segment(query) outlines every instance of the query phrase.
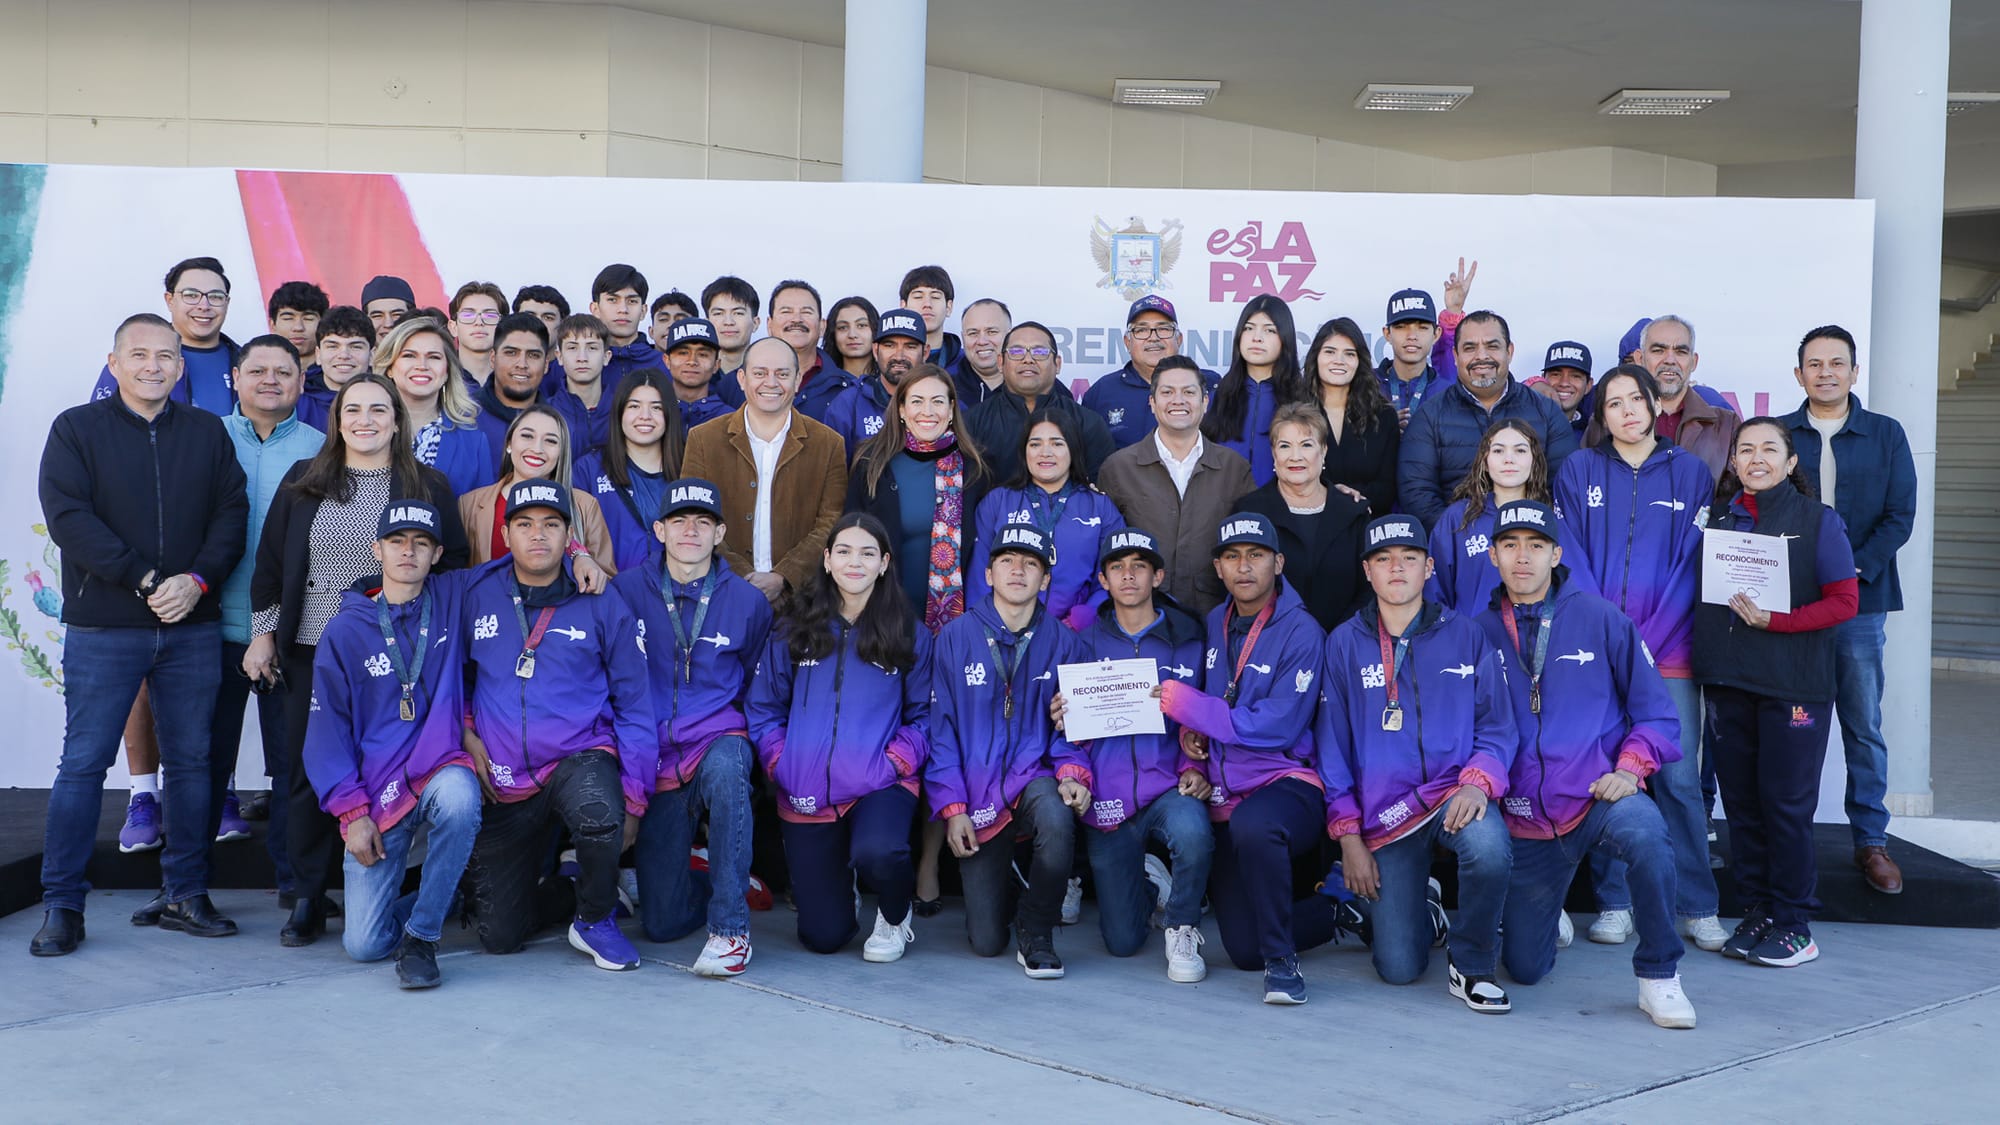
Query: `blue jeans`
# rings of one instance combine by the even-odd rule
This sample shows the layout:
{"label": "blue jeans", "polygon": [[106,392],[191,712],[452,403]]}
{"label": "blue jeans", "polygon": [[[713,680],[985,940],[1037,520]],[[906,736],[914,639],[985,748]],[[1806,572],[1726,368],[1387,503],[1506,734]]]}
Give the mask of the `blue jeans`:
{"label": "blue jeans", "polygon": [[68,627],[63,656],[66,720],[62,754],[50,796],[42,871],[45,907],[83,911],[89,887],[84,874],[95,845],[106,774],[117,754],[125,721],[142,682],[149,684],[165,785],[165,806],[174,812],[167,821],[161,860],[163,888],[169,902],[177,903],[207,893],[209,855],[213,839],[210,764],[210,728],[221,668],[221,626],[213,622],[142,628]]}
{"label": "blue jeans", "polygon": [[[469,768],[454,764],[438,771],[423,788],[417,806],[394,826],[381,834],[383,858],[364,868],[351,853],[344,853],[345,899],[344,947],[353,960],[365,962],[381,960],[396,950],[402,932],[425,941],[440,941],[445,917],[462,876],[480,828],[482,794],[477,780]],[[427,852],[421,869],[419,889],[413,896],[401,894],[409,851],[420,824],[429,824]]]}
{"label": "blue jeans", "polygon": [[[673,942],[706,925],[711,935],[745,938],[749,932],[749,910],[745,899],[751,855],[750,771],[753,751],[746,737],[731,735],[717,739],[704,753],[693,777],[679,788],[653,795],[640,827],[635,849],[642,929],[650,942]],[[704,813],[708,816],[708,874],[702,877],[690,870],[690,853],[697,826]]]}
{"label": "blue jeans", "polygon": [[[1675,914],[1682,918],[1700,918],[1717,914],[1718,898],[1707,839],[1708,807],[1701,794],[1701,747],[1702,723],[1700,685],[1690,679],[1664,679],[1680,721],[1681,760],[1664,765],[1645,784],[1664,821],[1675,864]],[[1592,850],[1590,860],[1600,910],[1632,910],[1633,902],[1624,863],[1605,851]]]}
{"label": "blue jeans", "polygon": [[1144,873],[1144,860],[1149,842],[1158,842],[1167,849],[1170,859],[1172,889],[1165,909],[1164,924],[1169,927],[1200,924],[1202,895],[1209,879],[1215,838],[1203,803],[1178,792],[1167,792],[1146,806],[1140,813],[1108,832],[1080,826],[1096,889],[1101,931],[1107,950],[1115,956],[1132,956],[1145,942],[1156,897]]}
{"label": "blue jeans", "polygon": [[1499,930],[1510,877],[1511,840],[1497,807],[1489,806],[1486,814],[1455,833],[1444,831],[1445,811],[1441,808],[1420,828],[1374,852],[1380,880],[1379,896],[1373,911],[1372,958],[1379,977],[1394,985],[1417,981],[1427,970],[1433,935],[1427,888],[1434,850],[1441,845],[1458,859],[1458,909],[1450,929],[1448,946],[1454,964],[1466,976],[1492,976],[1499,954]]}
{"label": "blue jeans", "polygon": [[1550,839],[1514,838],[1512,871],[1504,912],[1503,960],[1511,978],[1531,986],[1548,974],[1555,962],[1559,915],[1577,867],[1585,855],[1614,857],[1629,874],[1629,884],[1637,893],[1635,917],[1639,941],[1633,960],[1635,974],[1642,979],[1665,979],[1674,976],[1684,948],[1674,923],[1676,860],[1659,807],[1636,794],[1614,803],[1595,800],[1583,821],[1566,835]]}
{"label": "blue jeans", "polygon": [[1843,736],[1846,770],[1845,808],[1856,848],[1886,845],[1890,817],[1886,809],[1888,750],[1881,731],[1881,703],[1885,681],[1883,661],[1886,613],[1860,614],[1839,626],[1836,643],[1836,708]]}

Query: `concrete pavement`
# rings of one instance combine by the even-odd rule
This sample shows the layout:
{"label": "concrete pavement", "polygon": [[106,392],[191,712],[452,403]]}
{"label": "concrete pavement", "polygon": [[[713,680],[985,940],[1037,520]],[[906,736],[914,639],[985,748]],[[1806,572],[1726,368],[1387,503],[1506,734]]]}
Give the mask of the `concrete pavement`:
{"label": "concrete pavement", "polygon": [[917,923],[918,940],[902,963],[886,965],[802,951],[785,908],[753,916],[756,956],[746,977],[722,983],[688,975],[700,939],[639,947],[648,964],[634,974],[603,973],[554,937],[509,958],[482,955],[464,930],[446,934],[442,990],[399,994],[389,966],[350,964],[334,936],[305,951],[280,949],[274,895],[239,890],[216,896],[245,933],[212,942],[125,924],[139,892],[93,894],[89,938],[78,955],[40,962],[25,953],[39,910],[0,920],[0,1119],[62,1121],[138,1116],[170,1121],[278,1111],[310,1121],[352,1114],[446,1120],[848,1121],[881,1117],[1090,1121],[1705,1120],[1732,1117],[1946,1121],[1983,1117],[2000,1098],[1991,1027],[2000,1019],[2000,933],[1836,924],[1816,928],[1822,960],[1797,970],[1758,969],[1689,948],[1682,972],[1702,1025],[1689,1033],[1655,1029],[1636,1008],[1630,949],[1577,942],[1541,986],[1515,989],[1512,1015],[1476,1016],[1445,993],[1441,951],[1424,982],[1400,989],[1379,983],[1358,947],[1313,951],[1302,959],[1313,1000],[1297,1010],[1262,1006],[1257,975],[1230,970],[1210,929],[1210,979],[1196,986],[1167,983],[1157,938],[1135,959],[1105,955],[1088,905],[1083,924],[1058,933],[1068,979],[1031,983],[1007,957],[985,962],[967,951],[957,910]]}

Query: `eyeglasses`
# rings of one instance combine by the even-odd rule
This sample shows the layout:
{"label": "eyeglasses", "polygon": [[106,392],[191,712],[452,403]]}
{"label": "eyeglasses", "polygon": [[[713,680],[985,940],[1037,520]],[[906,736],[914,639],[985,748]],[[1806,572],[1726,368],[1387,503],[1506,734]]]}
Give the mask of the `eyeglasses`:
{"label": "eyeglasses", "polygon": [[1149,325],[1128,325],[1128,334],[1139,339],[1169,339],[1178,332],[1178,325],[1172,322]]}
{"label": "eyeglasses", "polygon": [[194,289],[181,289],[176,292],[176,297],[183,303],[189,305],[205,304],[219,307],[227,304],[229,300],[228,292],[220,290],[206,292]]}
{"label": "eyeglasses", "polygon": [[467,309],[459,312],[456,317],[458,322],[468,324],[476,323],[485,324],[496,324],[502,315],[496,310],[479,311]]}
{"label": "eyeglasses", "polygon": [[1005,349],[1005,356],[1018,360],[1031,357],[1038,360],[1048,359],[1054,353],[1050,347],[1036,347],[1030,348],[1019,346],[1014,346]]}

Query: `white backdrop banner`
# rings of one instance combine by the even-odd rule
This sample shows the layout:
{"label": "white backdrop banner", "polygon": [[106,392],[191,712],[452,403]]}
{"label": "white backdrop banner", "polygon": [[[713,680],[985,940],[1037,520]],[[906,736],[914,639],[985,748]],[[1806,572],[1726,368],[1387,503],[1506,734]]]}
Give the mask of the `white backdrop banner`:
{"label": "white backdrop banner", "polygon": [[[1056,331],[1065,377],[1078,387],[1123,363],[1123,318],[1132,299],[1154,292],[1174,302],[1195,359],[1220,371],[1242,303],[1263,292],[1290,302],[1303,345],[1322,320],[1344,314],[1378,337],[1389,292],[1425,287],[1442,303],[1444,280],[1462,257],[1480,263],[1468,307],[1496,309],[1512,324],[1517,377],[1535,374],[1548,342],[1576,338],[1591,348],[1600,373],[1614,362],[1618,339],[1637,318],[1675,312],[1698,327],[1699,379],[1732,395],[1745,414],[1791,410],[1800,396],[1791,374],[1797,340],[1812,326],[1838,322],[1857,335],[1867,371],[1873,206],[1865,201],[1420,195],[248,172],[225,169],[0,166],[0,413],[11,440],[0,456],[11,483],[0,497],[0,705],[13,733],[0,757],[0,787],[47,787],[59,756],[63,719],[59,557],[47,541],[35,489],[39,454],[53,416],[88,397],[118,321],[136,311],[162,312],[162,274],[173,261],[204,254],[223,260],[235,288],[226,330],[239,342],[264,331],[264,297],[285,280],[316,280],[343,304],[376,272],[409,277],[424,303],[439,303],[464,280],[556,285],[581,312],[596,271],[615,260],[638,265],[657,294],[675,287],[694,294],[719,274],[741,275],[763,293],[784,277],[812,281],[828,305],[850,293],[891,308],[902,273],[916,264],[942,263],[954,279],[959,306],[989,295]],[[245,788],[259,787],[255,745],[244,755]]]}

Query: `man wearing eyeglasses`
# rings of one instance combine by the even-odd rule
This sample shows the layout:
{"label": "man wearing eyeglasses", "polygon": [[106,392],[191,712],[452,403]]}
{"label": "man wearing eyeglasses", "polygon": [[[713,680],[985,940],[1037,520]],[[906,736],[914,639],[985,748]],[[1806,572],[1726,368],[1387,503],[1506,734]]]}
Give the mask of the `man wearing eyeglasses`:
{"label": "man wearing eyeglasses", "polygon": [[[1104,418],[1118,450],[1143,440],[1152,430],[1154,422],[1150,409],[1153,373],[1161,360],[1181,353],[1185,338],[1178,324],[1174,306],[1164,297],[1149,295],[1136,300],[1130,307],[1124,341],[1129,360],[1121,367],[1099,378],[1086,392],[1081,403]],[[1205,369],[1201,372],[1205,386],[1212,394],[1220,375]]]}
{"label": "man wearing eyeglasses", "polygon": [[[166,273],[164,298],[169,318],[180,339],[182,377],[170,394],[173,402],[195,406],[221,417],[231,414],[236,400],[231,375],[239,348],[222,330],[230,303],[230,283],[220,262],[212,257],[195,257],[178,262]],[[107,363],[101,372],[91,396],[93,402],[118,394],[118,384]]]}
{"label": "man wearing eyeglasses", "polygon": [[1094,479],[1104,460],[1117,448],[1102,416],[1083,408],[1060,382],[1061,359],[1050,330],[1039,322],[1027,321],[1014,326],[1004,339],[1001,363],[1003,388],[971,411],[967,418],[967,429],[986,460],[993,481],[1008,482],[1023,471],[1022,456],[1023,428],[1036,407],[1046,400],[1053,411],[1069,414],[1082,433],[1084,448],[1071,454],[1081,458],[1088,475]]}
{"label": "man wearing eyeglasses", "polygon": [[461,285],[450,302],[451,331],[457,346],[461,365],[474,393],[489,380],[494,368],[495,328],[509,306],[504,292],[494,283],[474,281]]}

